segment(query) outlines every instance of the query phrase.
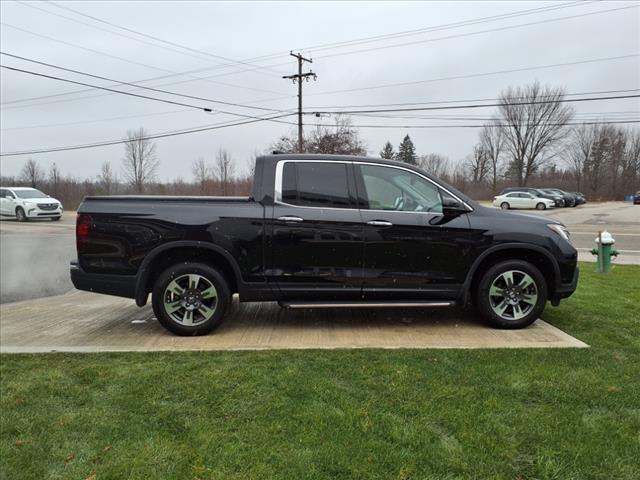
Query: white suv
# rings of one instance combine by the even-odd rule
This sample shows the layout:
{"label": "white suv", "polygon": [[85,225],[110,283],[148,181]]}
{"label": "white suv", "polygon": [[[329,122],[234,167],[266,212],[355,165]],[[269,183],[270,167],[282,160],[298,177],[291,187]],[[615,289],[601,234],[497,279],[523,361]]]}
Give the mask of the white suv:
{"label": "white suv", "polygon": [[0,214],[3,216],[10,216],[14,217],[19,221],[26,221],[33,218],[50,218],[55,221],[59,220],[62,216],[63,210],[62,204],[58,200],[53,198],[34,188],[20,187],[2,187],[0,190]]}

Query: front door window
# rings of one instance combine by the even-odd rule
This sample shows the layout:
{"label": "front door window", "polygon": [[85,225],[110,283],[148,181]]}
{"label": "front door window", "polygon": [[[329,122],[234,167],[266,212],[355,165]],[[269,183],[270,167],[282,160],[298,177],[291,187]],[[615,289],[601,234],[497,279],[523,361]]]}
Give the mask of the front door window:
{"label": "front door window", "polygon": [[384,166],[362,165],[360,167],[365,190],[365,197],[370,210],[414,212],[442,213],[442,201],[439,189],[434,184],[415,174],[405,170]]}

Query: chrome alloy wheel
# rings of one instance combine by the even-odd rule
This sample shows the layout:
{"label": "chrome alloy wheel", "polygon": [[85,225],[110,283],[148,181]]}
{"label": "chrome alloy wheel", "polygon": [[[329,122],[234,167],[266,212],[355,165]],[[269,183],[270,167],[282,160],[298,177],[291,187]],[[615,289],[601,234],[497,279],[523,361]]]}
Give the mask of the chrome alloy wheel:
{"label": "chrome alloy wheel", "polygon": [[533,278],[527,273],[517,270],[509,270],[498,275],[493,281],[489,290],[489,303],[494,313],[503,319],[508,320],[518,320],[529,314],[536,305],[538,297],[538,288]]}
{"label": "chrome alloy wheel", "polygon": [[188,326],[198,325],[212,318],[216,310],[218,301],[218,294],[216,289],[212,283],[206,277],[196,274],[185,274],[174,279],[166,286],[163,296],[163,302],[166,313],[170,316],[172,320],[181,325]]}

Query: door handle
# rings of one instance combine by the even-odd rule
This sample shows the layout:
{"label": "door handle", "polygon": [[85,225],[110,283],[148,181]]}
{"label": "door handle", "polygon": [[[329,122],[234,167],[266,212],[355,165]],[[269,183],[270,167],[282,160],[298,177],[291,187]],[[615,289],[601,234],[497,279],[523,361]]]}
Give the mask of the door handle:
{"label": "door handle", "polygon": [[372,220],[367,222],[367,225],[378,226],[392,226],[393,224],[391,222],[382,220]]}
{"label": "door handle", "polygon": [[277,220],[285,222],[296,222],[296,223],[305,221],[301,217],[285,215],[285,216],[278,217]]}

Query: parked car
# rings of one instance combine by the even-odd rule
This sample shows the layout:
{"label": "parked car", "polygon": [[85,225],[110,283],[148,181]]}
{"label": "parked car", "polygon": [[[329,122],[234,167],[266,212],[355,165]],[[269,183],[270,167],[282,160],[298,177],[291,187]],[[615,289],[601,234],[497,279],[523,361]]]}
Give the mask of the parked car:
{"label": "parked car", "polygon": [[569,192],[574,195],[576,199],[576,206],[579,205],[585,204],[586,202],[586,198],[583,193],[577,192]]}
{"label": "parked car", "polygon": [[635,205],[640,204],[640,191],[637,191],[633,197],[633,204]]}
{"label": "parked car", "polygon": [[36,218],[49,218],[54,221],[60,220],[63,212],[63,208],[61,202],[38,190],[33,188],[21,187],[0,187],[0,215],[14,217],[19,221],[25,221]]}
{"label": "parked car", "polygon": [[556,207],[564,207],[565,205],[564,197],[562,195],[555,193],[547,193],[541,190],[535,188],[525,187],[509,187],[502,190],[499,195],[503,195],[510,192],[527,192],[537,197],[550,199],[554,201]]}
{"label": "parked car", "polygon": [[538,189],[546,193],[554,193],[562,196],[565,202],[565,207],[576,207],[576,199],[574,195],[568,192],[563,191],[559,189],[547,188]]}
{"label": "parked car", "polygon": [[538,197],[528,192],[517,191],[494,197],[493,204],[495,206],[504,209],[535,209],[542,210],[555,207],[555,201],[547,198]]}
{"label": "parked car", "polygon": [[150,292],[156,319],[171,332],[182,335],[203,335],[220,324],[235,292],[241,302],[276,301],[288,308],[435,307],[474,304],[484,321],[497,328],[523,328],[541,315],[548,299],[554,306],[574,292],[578,281],[577,253],[563,224],[551,218],[503,211],[481,206],[462,193],[418,168],[401,162],[350,156],[289,154],[258,157],[251,197],[86,196],[77,211],[76,237],[78,259],[69,267],[73,284],[81,290],[133,298],[139,306],[145,305]]}

